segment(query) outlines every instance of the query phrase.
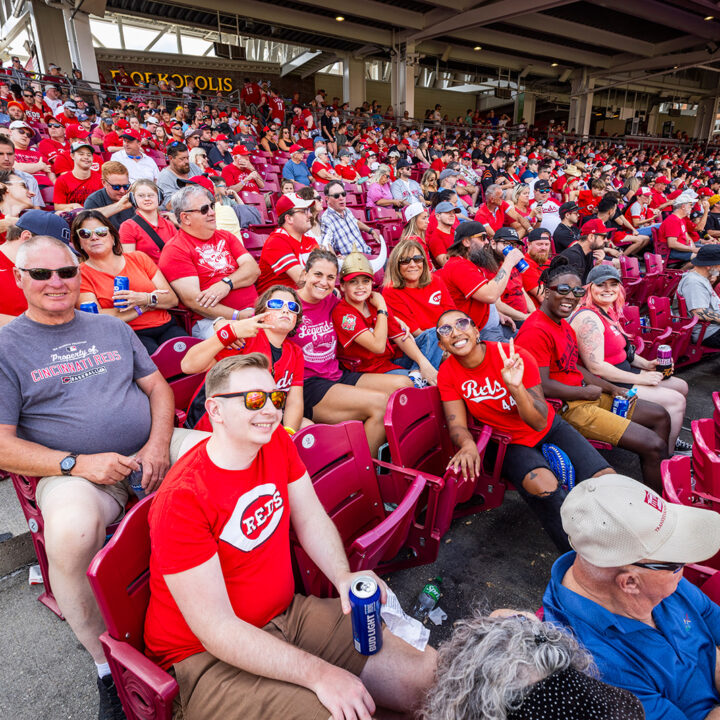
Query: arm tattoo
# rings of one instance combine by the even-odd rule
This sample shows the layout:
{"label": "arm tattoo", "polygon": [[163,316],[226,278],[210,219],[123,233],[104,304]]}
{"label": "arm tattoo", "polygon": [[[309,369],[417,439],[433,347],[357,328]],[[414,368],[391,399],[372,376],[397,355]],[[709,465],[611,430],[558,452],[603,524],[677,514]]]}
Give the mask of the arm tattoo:
{"label": "arm tattoo", "polygon": [[709,322],[714,323],[720,323],[720,312],[714,311],[708,308],[699,308],[692,311],[700,320]]}
{"label": "arm tattoo", "polygon": [[528,388],[527,391],[530,395],[532,399],[535,410],[545,417],[547,416],[547,410],[548,406],[544,398],[535,388]]}
{"label": "arm tattoo", "polygon": [[502,269],[499,269],[494,279],[497,282],[501,281],[505,276],[506,274],[505,270],[501,268]]}
{"label": "arm tattoo", "polygon": [[578,324],[576,331],[580,355],[585,360],[586,364],[600,363],[604,361],[604,340],[602,331],[598,328],[598,324],[592,312],[584,312]]}

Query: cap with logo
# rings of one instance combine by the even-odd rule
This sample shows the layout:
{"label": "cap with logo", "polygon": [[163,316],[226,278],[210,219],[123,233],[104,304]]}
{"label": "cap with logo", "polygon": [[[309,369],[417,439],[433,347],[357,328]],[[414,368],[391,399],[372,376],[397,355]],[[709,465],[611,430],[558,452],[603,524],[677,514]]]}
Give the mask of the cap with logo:
{"label": "cap with logo", "polygon": [[74,153],[82,148],[86,148],[90,149],[91,153],[94,152],[93,146],[90,142],[85,140],[80,139],[72,143],[71,148],[71,153]]}
{"label": "cap with logo", "polygon": [[36,209],[30,209],[21,215],[15,225],[22,230],[26,230],[30,232],[34,235],[46,235],[60,240],[66,243],[70,243],[70,229],[67,222],[56,214],[42,210]]}
{"label": "cap with logo", "polygon": [[24,129],[33,130],[29,124],[21,120],[17,120],[10,123],[9,128],[11,130]]}
{"label": "cap with logo", "polygon": [[548,192],[552,189],[550,183],[546,180],[537,180],[533,187],[534,191],[543,192]]}
{"label": "cap with logo", "polygon": [[280,216],[293,209],[304,209],[309,207],[313,204],[314,200],[305,200],[299,197],[296,193],[286,195],[282,195],[276,202],[275,209],[278,216]]}
{"label": "cap with logo", "polygon": [[193,178],[184,179],[178,178],[177,183],[179,187],[184,187],[188,185],[197,185],[202,187],[214,196],[215,194],[215,187],[209,177],[201,174],[191,177]]}
{"label": "cap with logo", "polygon": [[539,227],[531,230],[527,237],[528,243],[540,240],[551,240],[551,234],[549,230],[543,227]]}
{"label": "cap with logo", "polygon": [[455,228],[454,239],[451,247],[459,246],[462,243],[463,239],[477,235],[487,235],[487,231],[482,223],[474,221],[465,221],[467,222],[462,222]]}
{"label": "cap with logo", "polygon": [[231,153],[233,156],[240,155],[247,156],[251,154],[249,150],[247,149],[245,145],[239,144],[232,149]]}
{"label": "cap with logo", "polygon": [[590,234],[607,235],[610,231],[600,219],[593,219],[585,222],[581,228],[581,236],[586,236]]}
{"label": "cap with logo", "polygon": [[513,243],[522,244],[522,243],[515,229],[511,227],[506,226],[498,229],[493,236],[493,241],[501,241],[507,243]]}
{"label": "cap with logo", "polygon": [[565,217],[569,213],[579,212],[579,206],[575,202],[569,201],[562,204],[559,209],[558,213],[561,219]]}
{"label": "cap with logo", "polygon": [[139,132],[139,131],[131,128],[132,129],[125,129],[119,134],[122,139],[134,140],[139,141],[143,138]]}

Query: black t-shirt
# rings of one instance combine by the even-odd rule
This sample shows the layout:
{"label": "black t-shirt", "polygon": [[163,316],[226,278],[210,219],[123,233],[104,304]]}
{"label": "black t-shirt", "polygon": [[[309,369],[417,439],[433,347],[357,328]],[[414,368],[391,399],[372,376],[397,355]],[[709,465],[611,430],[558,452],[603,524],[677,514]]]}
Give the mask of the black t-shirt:
{"label": "black t-shirt", "polygon": [[223,155],[220,151],[215,145],[208,154],[208,161],[212,167],[218,167],[220,162],[226,165],[232,164],[232,156],[228,150]]}
{"label": "black t-shirt", "polygon": [[553,234],[553,240],[556,253],[561,253],[569,247],[580,237],[580,231],[578,226],[574,226],[568,227],[561,222],[556,228]]}
{"label": "black t-shirt", "polygon": [[[90,194],[86,199],[84,205],[84,209],[96,209],[112,205],[115,201],[110,198],[106,190],[104,188]],[[107,218],[118,230],[123,221],[135,216],[135,209],[131,206],[130,208],[119,212]]]}
{"label": "black t-shirt", "polygon": [[720,213],[709,212],[706,220],[705,231],[720,231]]}
{"label": "black t-shirt", "polygon": [[581,277],[581,283],[585,285],[587,276],[594,264],[594,259],[591,251],[587,255],[581,245],[575,244],[562,252],[561,255],[567,258],[571,265],[577,270]]}

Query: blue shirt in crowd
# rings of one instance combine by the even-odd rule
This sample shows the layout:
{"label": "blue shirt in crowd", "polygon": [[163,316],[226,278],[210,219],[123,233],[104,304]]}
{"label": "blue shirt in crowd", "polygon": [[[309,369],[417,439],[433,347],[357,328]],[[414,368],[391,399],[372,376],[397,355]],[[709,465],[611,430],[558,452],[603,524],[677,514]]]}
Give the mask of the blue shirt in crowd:
{"label": "blue shirt in crowd", "polygon": [[310,176],[308,168],[304,162],[296,163],[289,159],[284,165],[282,174],[283,178],[297,182],[307,186],[310,186]]}

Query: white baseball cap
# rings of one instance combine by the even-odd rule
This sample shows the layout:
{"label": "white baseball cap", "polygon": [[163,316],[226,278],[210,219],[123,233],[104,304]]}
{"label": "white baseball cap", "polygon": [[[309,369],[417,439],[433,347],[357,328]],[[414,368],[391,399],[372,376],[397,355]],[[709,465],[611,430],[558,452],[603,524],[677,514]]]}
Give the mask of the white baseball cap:
{"label": "white baseball cap", "polygon": [[588,562],[598,567],[618,567],[642,561],[689,563],[699,562],[715,555],[720,548],[720,514],[711,510],[669,503],[648,487],[626,476],[615,474],[608,474],[595,478],[590,478],[575,486],[564,501],[560,511],[564,529],[574,550]]}
{"label": "white baseball cap", "polygon": [[406,224],[415,217],[419,215],[425,211],[425,207],[419,202],[413,202],[404,209],[403,213]]}

